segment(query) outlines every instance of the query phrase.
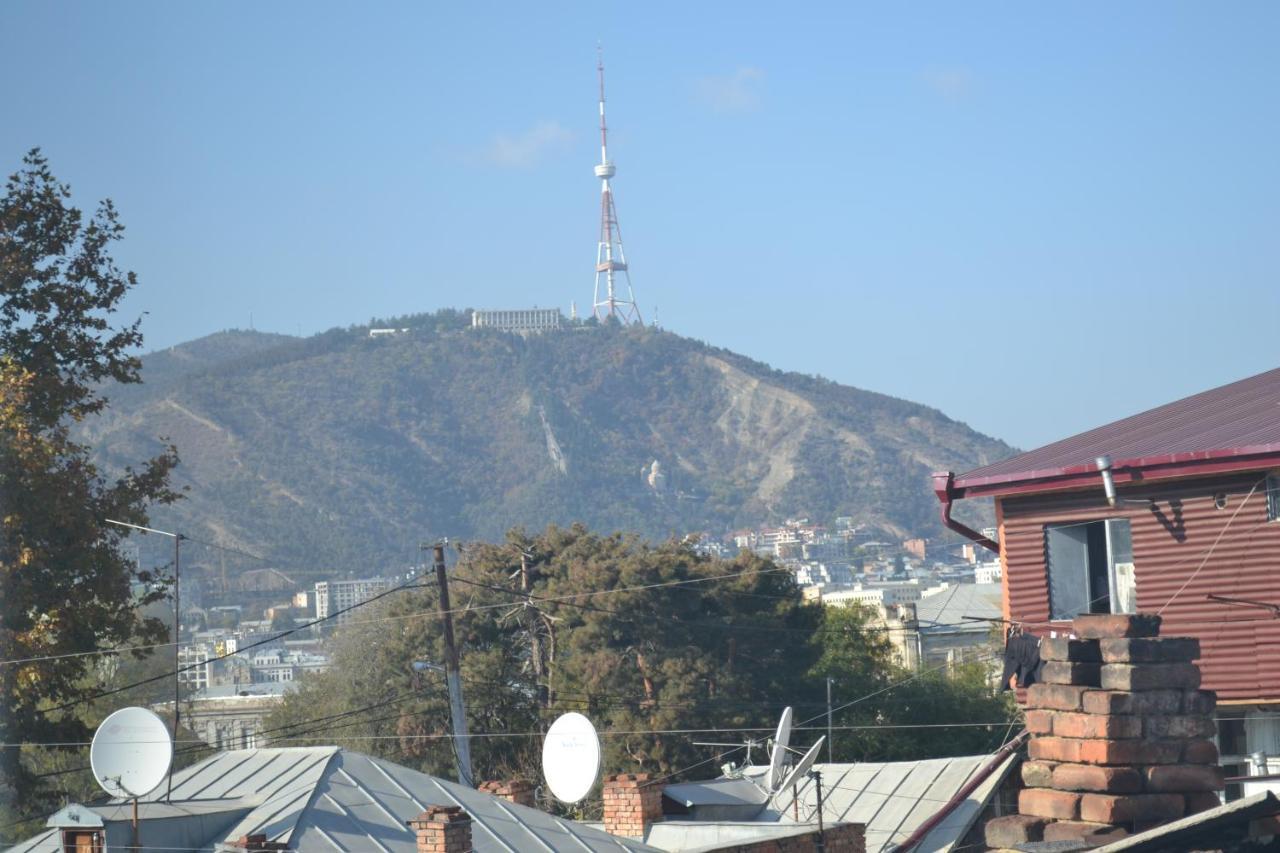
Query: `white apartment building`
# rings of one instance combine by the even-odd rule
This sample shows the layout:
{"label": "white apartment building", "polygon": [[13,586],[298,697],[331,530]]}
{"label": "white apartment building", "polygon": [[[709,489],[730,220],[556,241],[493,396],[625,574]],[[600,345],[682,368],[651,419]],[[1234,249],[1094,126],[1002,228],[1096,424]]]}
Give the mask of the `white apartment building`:
{"label": "white apartment building", "polygon": [[[394,581],[383,578],[371,578],[369,579],[328,581],[315,583],[315,610],[317,618],[326,618],[337,612],[347,609],[391,588]],[[339,623],[346,621],[349,614],[343,614],[336,617]]]}
{"label": "white apartment building", "polygon": [[821,600],[824,605],[838,607],[846,607],[852,604],[859,604],[874,608],[882,608],[893,605],[917,602],[922,598],[922,587],[917,583],[907,582],[903,583],[869,584],[856,584],[852,588],[823,593]]}
{"label": "white apartment building", "polygon": [[500,310],[474,310],[472,314],[472,328],[495,328],[505,332],[536,333],[562,328],[564,318],[558,308],[544,309],[534,308],[532,309]]}
{"label": "white apartment building", "polygon": [[184,686],[196,689],[204,689],[210,686],[210,650],[205,643],[194,643],[193,644],[180,646],[178,650],[178,679]]}
{"label": "white apartment building", "polygon": [[1002,564],[998,559],[993,561],[976,563],[974,568],[975,584],[997,584],[1001,582],[1002,576]]}

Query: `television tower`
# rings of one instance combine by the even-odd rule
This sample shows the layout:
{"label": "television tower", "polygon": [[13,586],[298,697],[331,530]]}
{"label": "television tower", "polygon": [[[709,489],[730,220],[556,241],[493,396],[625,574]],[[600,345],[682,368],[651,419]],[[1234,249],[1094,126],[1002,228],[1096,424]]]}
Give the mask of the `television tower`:
{"label": "television tower", "polygon": [[[600,235],[597,252],[593,305],[594,316],[600,320],[614,318],[623,323],[643,323],[632,289],[613,197],[609,180],[616,174],[616,168],[607,155],[607,132],[605,114],[604,72],[602,50],[598,50],[599,105],[601,144],[601,162],[593,169],[602,186]],[[625,296],[618,292],[619,285],[625,282]]]}

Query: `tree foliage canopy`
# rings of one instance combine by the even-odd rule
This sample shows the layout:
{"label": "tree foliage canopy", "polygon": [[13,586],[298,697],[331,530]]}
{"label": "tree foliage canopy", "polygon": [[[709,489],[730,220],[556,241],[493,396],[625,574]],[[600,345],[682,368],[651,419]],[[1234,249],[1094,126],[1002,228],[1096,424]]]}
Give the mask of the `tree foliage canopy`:
{"label": "tree foliage canopy", "polygon": [[[65,655],[135,643],[157,642],[168,636],[160,619],[139,616],[138,607],[161,599],[166,591],[164,580],[139,571],[120,551],[122,532],[103,523],[108,518],[144,525],[148,505],[176,500],[167,478],[177,459],[173,447],[158,446],[158,455],[110,482],[94,466],[87,447],[72,440],[69,427],[101,411],[107,402],[100,389],[102,381],[136,382],[138,362],[129,352],[141,342],[137,322],[113,328],[111,315],[136,279],[116,268],[107,249],[124,231],[110,202],[103,202],[89,222],[69,203],[70,189],[54,178],[43,155],[34,150],[24,159],[24,168],[9,178],[0,206],[0,476],[0,591],[0,660],[19,662],[0,666],[0,743],[74,742],[85,739],[89,730],[78,706],[50,713],[51,708],[83,700],[97,690],[92,658]],[[42,797],[18,749],[0,749],[0,793],[27,804]]]}
{"label": "tree foliage canopy", "polygon": [[[926,722],[1001,722],[1010,712],[977,672],[956,680],[935,674],[916,677],[895,667],[889,644],[858,609],[832,609],[804,603],[788,572],[748,552],[726,561],[700,555],[689,542],[671,541],[653,545],[625,535],[599,535],[577,526],[549,529],[537,536],[513,530],[504,543],[466,545],[450,579],[476,778],[539,778],[540,733],[559,714],[572,710],[587,714],[601,731],[606,772],[633,770],[706,778],[725,760],[743,761],[745,751],[694,746],[694,741],[740,742],[769,735],[784,705],[795,706],[798,746],[814,742],[825,727],[826,677],[837,678],[836,704],[867,696],[835,714],[839,729],[834,752],[837,760],[894,759],[985,751],[1005,732],[981,727],[934,731],[879,727]],[[428,580],[423,587],[392,596],[379,611],[353,618],[338,642],[332,669],[304,680],[267,724],[277,744],[337,743],[446,776],[454,776],[447,699],[442,675],[410,671],[413,660],[444,661],[435,585]],[[529,590],[522,592],[520,554],[524,553]]]}

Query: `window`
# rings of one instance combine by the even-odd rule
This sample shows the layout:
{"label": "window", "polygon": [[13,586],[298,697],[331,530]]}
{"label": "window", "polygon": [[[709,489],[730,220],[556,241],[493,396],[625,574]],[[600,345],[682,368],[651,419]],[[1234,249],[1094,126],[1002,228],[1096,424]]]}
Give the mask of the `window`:
{"label": "window", "polygon": [[1051,620],[1069,620],[1082,613],[1136,613],[1136,590],[1130,524],[1126,518],[1090,522],[1047,525],[1045,531]]}
{"label": "window", "polygon": [[1265,483],[1267,498],[1267,517],[1269,521],[1273,521],[1280,520],[1280,475],[1274,474],[1267,476]]}

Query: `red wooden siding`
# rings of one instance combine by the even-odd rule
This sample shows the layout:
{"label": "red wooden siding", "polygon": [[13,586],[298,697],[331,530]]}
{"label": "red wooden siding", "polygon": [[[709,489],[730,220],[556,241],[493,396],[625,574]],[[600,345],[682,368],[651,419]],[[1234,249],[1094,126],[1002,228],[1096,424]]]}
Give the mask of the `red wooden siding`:
{"label": "red wooden siding", "polygon": [[[1124,504],[1114,508],[1107,507],[1100,482],[1096,490],[999,499],[999,512],[1003,525],[1001,542],[1009,615],[1039,634],[1050,630],[1044,526],[1049,523],[1129,518],[1132,531],[1138,610],[1164,613],[1163,635],[1195,636],[1201,640],[1204,687],[1218,691],[1220,701],[1280,701],[1280,621],[1263,609],[1231,606],[1206,599],[1209,593],[1280,604],[1280,522],[1268,522],[1264,472],[1226,477],[1192,479],[1123,488],[1121,498],[1156,500],[1159,516],[1144,504]],[[1226,494],[1225,509],[1215,507],[1215,494]]]}

